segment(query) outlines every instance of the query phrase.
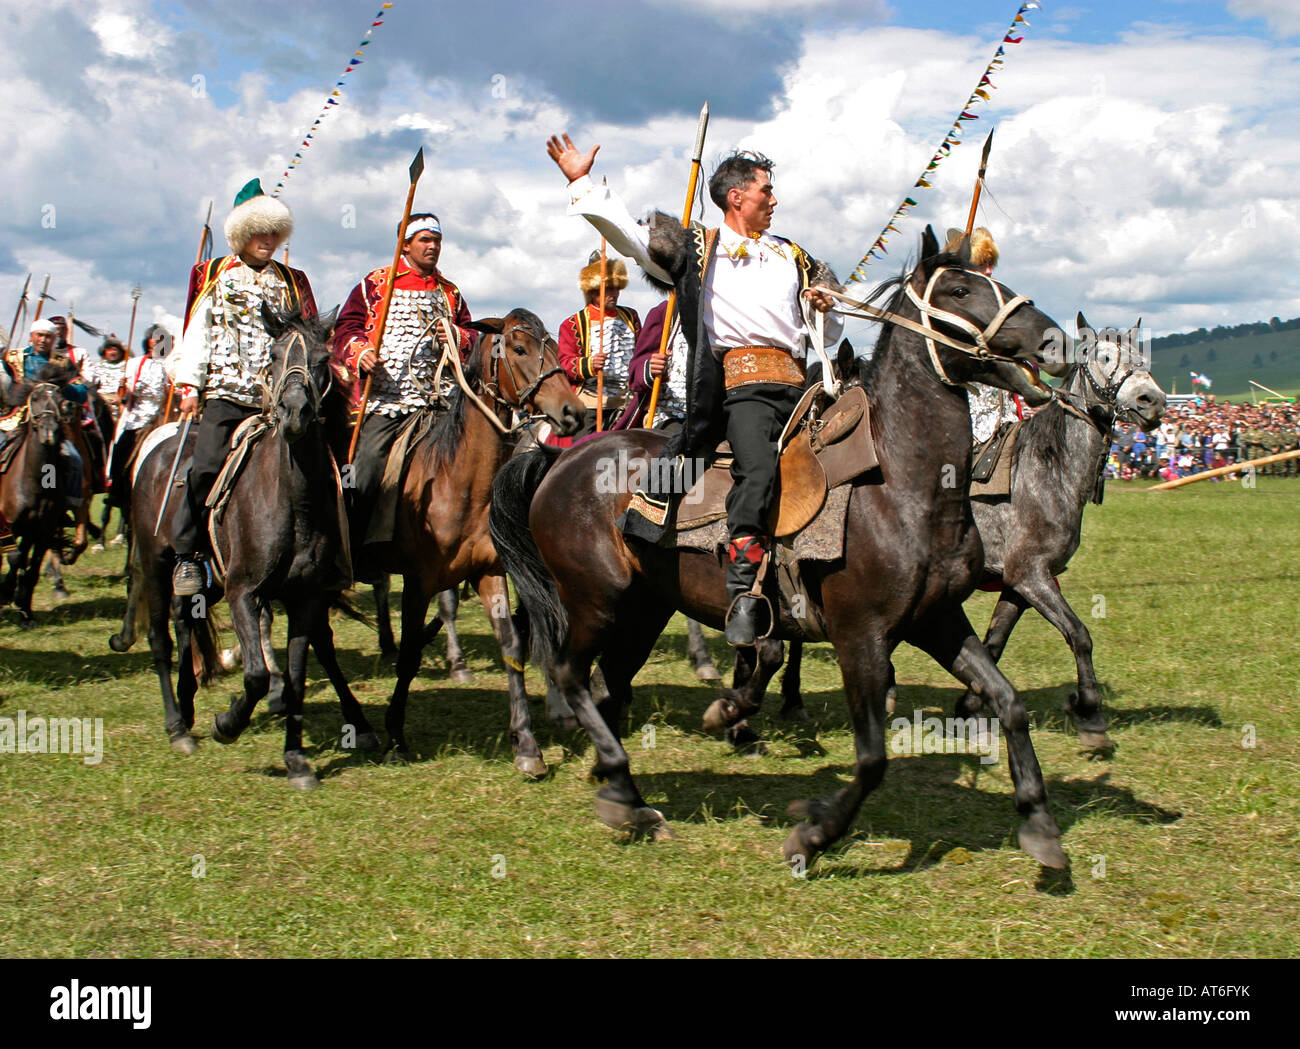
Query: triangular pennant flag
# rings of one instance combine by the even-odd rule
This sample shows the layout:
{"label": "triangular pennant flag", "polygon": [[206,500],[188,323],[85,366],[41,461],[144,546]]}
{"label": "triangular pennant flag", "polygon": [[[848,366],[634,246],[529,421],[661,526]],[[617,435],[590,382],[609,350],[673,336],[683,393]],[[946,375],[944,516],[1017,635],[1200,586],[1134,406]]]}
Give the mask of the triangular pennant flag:
{"label": "triangular pennant flag", "polygon": [[974,94],[979,97],[987,101],[990,100],[990,96],[987,92],[982,89],[977,89]]}
{"label": "triangular pennant flag", "polygon": [[1023,37],[1018,37],[1020,38],[1013,37],[1008,33],[1004,39],[1004,43],[1018,44],[1023,41]]}
{"label": "triangular pennant flag", "polygon": [[930,182],[929,184],[923,176],[916,181],[914,185],[919,188],[931,188]]}
{"label": "triangular pennant flag", "polygon": [[904,203],[909,206],[916,206],[917,202],[911,197],[906,198]]}

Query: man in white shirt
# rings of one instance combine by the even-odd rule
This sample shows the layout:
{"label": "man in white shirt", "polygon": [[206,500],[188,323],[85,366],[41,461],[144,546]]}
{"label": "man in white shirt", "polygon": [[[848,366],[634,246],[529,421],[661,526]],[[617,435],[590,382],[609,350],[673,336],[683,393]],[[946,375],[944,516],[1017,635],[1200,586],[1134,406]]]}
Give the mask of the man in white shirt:
{"label": "man in white shirt", "polygon": [[[622,201],[607,187],[597,185],[588,177],[599,145],[583,154],[566,135],[549,141],[547,151],[569,180],[570,213],[584,215],[618,253],[634,258],[654,284],[677,291],[682,327],[689,346],[687,411],[681,433],[670,439],[663,456],[685,460],[715,447],[725,432],[734,456],[733,487],[727,498],[729,544],[727,641],[735,647],[754,645],[761,606],[759,568],[771,542],[769,522],[777,477],[776,441],[802,393],[810,334],[800,297],[825,313],[834,301],[816,286],[840,287],[831,271],[789,240],[767,233],[776,204],[771,175],[773,163],[760,154],[736,153],[722,161],[709,180],[709,196],[724,213],[724,224],[717,229],[682,228],[679,221],[657,212],[646,226],[635,224]],[[671,524],[670,499],[640,492],[622,522],[626,534],[657,541]],[[824,337],[837,341],[842,322],[828,317]]]}

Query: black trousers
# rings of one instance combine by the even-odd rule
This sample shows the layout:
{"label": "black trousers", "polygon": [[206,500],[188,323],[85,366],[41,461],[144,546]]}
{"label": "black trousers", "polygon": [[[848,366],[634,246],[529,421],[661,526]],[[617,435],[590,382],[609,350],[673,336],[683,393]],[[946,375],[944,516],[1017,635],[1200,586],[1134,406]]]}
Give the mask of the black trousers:
{"label": "black trousers", "polygon": [[738,388],[727,393],[724,402],[727,439],[730,443],[734,458],[731,470],[733,486],[726,499],[729,538],[770,535],[769,519],[778,478],[777,440],[803,393],[802,388],[784,384],[762,383]]}
{"label": "black trousers", "polygon": [[365,418],[361,426],[353,468],[352,484],[347,493],[349,497],[350,527],[354,551],[360,549],[364,544],[375,502],[379,493],[389,454],[402,426],[409,420],[409,415],[389,416],[371,412]]}
{"label": "black trousers", "polygon": [[135,448],[141,429],[134,430],[122,430],[112,447],[112,455],[108,472],[109,486],[109,505],[125,508],[128,504],[127,496],[129,485],[126,466]]}
{"label": "black trousers", "polygon": [[185,498],[181,501],[173,520],[172,541],[177,557],[191,559],[199,549],[207,547],[206,536],[207,513],[205,502],[225,461],[233,433],[244,420],[257,414],[257,409],[242,406],[223,399],[213,398],[204,402],[202,415],[198,425],[195,447],[185,486]]}

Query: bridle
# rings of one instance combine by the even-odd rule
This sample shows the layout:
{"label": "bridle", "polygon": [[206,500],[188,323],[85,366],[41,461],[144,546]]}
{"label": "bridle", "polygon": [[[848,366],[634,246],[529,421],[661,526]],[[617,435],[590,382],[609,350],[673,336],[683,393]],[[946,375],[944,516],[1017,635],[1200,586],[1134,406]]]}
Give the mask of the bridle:
{"label": "bridle", "polygon": [[[330,377],[324,390],[319,389],[310,371],[310,359],[304,335],[295,329],[289,336],[284,352],[283,365],[272,386],[263,381],[262,415],[274,424],[275,411],[291,381],[296,379],[306,390],[315,420],[320,421],[320,406],[333,384],[332,370],[328,370]],[[300,363],[293,361],[295,350],[299,351]]]}
{"label": "bridle", "polygon": [[[919,323],[894,312],[877,308],[864,301],[855,300],[829,289],[819,288],[849,307],[836,312],[895,324],[919,334],[924,338],[931,363],[937,378],[946,385],[969,389],[969,384],[955,381],[949,378],[937,354],[936,342],[978,359],[1010,360],[991,350],[989,343],[1010,316],[1023,305],[1032,305],[1032,299],[1019,294],[1008,300],[1003,294],[1002,287],[987,275],[974,270],[962,268],[961,273],[986,280],[992,289],[999,306],[997,313],[982,329],[967,318],[935,306],[931,301],[938,280],[945,272],[955,267],[938,266],[927,281],[923,295],[918,295],[912,285],[915,269],[902,278],[906,297],[918,308],[921,318]],[[973,339],[973,345],[957,341],[934,328],[934,320],[958,329]]]}
{"label": "bridle", "polygon": [[[1117,353],[1109,374],[1103,374],[1100,381],[1094,373],[1095,356],[1089,352],[1079,367],[1084,379],[1084,391],[1078,395],[1059,386],[1052,392],[1064,409],[1096,426],[1104,435],[1109,433],[1118,412],[1117,400],[1120,389],[1139,369],[1136,364],[1121,373],[1122,353]],[[1100,418],[1092,413],[1097,409],[1101,409]]]}
{"label": "bridle", "polygon": [[[435,327],[442,349],[433,380],[434,388],[438,389],[444,368],[449,362],[457,384],[465,395],[488,419],[502,436],[512,436],[525,429],[544,415],[527,415],[508,426],[499,419],[499,411],[513,412],[531,401],[542,384],[553,375],[563,373],[559,365],[546,369],[545,362],[547,339],[538,338],[537,359],[538,377],[521,390],[519,378],[507,353],[505,334],[493,334],[489,351],[491,362],[483,389],[492,399],[496,410],[484,403],[465,377],[461,363],[457,338],[447,317],[437,317],[430,321],[419,338],[421,342]],[[499,362],[504,360],[507,378],[515,392],[515,401],[501,396]]]}
{"label": "bridle", "polygon": [[[56,434],[61,431],[63,424],[58,405],[59,388],[51,383],[42,382],[34,385],[29,392],[26,403],[28,413],[27,424],[30,430],[34,431],[39,421],[46,418],[53,418],[56,429]],[[32,405],[38,394],[46,394],[46,406],[36,410]]]}

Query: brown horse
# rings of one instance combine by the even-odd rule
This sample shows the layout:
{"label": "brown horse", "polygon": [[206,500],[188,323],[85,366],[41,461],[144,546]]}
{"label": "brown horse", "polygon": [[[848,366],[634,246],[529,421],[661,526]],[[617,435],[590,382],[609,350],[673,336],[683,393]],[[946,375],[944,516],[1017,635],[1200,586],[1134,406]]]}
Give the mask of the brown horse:
{"label": "brown horse", "polygon": [[26,404],[27,416],[19,431],[10,440],[21,442],[0,480],[0,510],[10,522],[19,550],[9,555],[7,571],[0,585],[0,604],[16,603],[24,629],[35,625],[30,603],[46,551],[59,548],[65,512],[64,487],[61,478],[63,464],[60,449],[64,436],[61,399],[57,386],[47,382],[38,382],[32,385],[17,385],[10,390],[11,399]]}
{"label": "brown horse", "polygon": [[529,776],[543,776],[547,770],[532,732],[523,677],[523,648],[514,631],[505,574],[487,528],[492,479],[512,454],[517,433],[509,424],[516,409],[544,413],[557,433],[570,436],[581,426],[582,407],[559,366],[556,344],[537,315],[517,308],[501,319],[478,320],[471,326],[484,334],[465,362],[462,389],[413,450],[398,505],[394,536],[380,568],[403,577],[400,642],[396,686],[385,718],[393,761],[411,759],[403,728],[409,687],[418,670],[423,649],[443,624],[437,616],[426,627],[425,618],[433,595],[468,581],[478,590],[507,666],[511,716],[511,741],[516,767]]}
{"label": "brown horse", "polygon": [[[965,383],[980,382],[1017,392],[1037,406],[1051,394],[1019,361],[1040,359],[1046,342],[1064,338],[1052,319],[968,265],[969,255],[940,254],[932,231],[927,230],[917,268],[879,290],[893,286],[890,315],[916,326],[924,313],[944,333],[932,342],[905,326],[886,325],[864,379],[880,466],[854,484],[848,505],[844,559],[809,566],[804,582],[839,659],[858,752],[852,781],[836,794],[799,804],[793,811],[803,817],[785,841],[785,858],[798,872],[848,831],[865,796],[880,783],[886,768],[886,697],[893,680],[892,651],[903,641],[917,646],[992,704],[1007,742],[1023,848],[1047,867],[1068,867],[1033,746],[1024,704],[981,644],[961,606],[980,578],[983,556],[968,497],[971,430]],[[507,464],[493,489],[492,536],[530,616],[538,654],[596,746],[597,812],[608,825],[656,837],[667,831],[661,814],[645,805],[616,732],[631,698],[631,683],[674,610],[720,627],[728,605],[719,557],[626,539],[617,523],[634,493],[604,483],[610,461],[626,455],[627,475],[654,476],[665,439],[650,431],[628,431],[594,440],[560,455],[537,451]],[[807,637],[784,600],[772,593],[777,638]],[[597,708],[590,691],[591,663],[598,656],[609,698]],[[732,725],[752,712],[739,706],[720,713]]]}

